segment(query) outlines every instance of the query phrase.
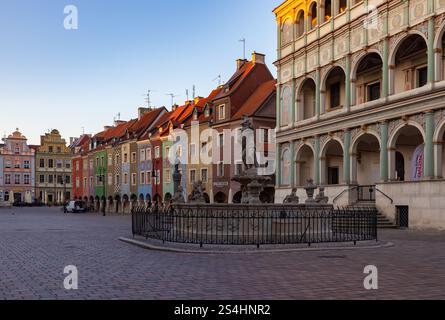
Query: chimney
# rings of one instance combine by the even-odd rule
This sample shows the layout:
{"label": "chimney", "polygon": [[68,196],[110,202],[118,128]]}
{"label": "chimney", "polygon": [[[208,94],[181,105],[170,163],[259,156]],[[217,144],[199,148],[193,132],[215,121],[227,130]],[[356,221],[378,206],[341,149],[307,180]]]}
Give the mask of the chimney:
{"label": "chimney", "polygon": [[195,105],[202,99],[204,98],[199,96],[198,96],[196,97],[195,97],[193,102]]}
{"label": "chimney", "polygon": [[139,108],[138,109],[138,120],[140,120],[144,114],[152,110],[149,108],[145,108],[141,107]]}
{"label": "chimney", "polygon": [[252,62],[255,64],[265,64],[265,55],[260,53],[254,52],[252,55]]}
{"label": "chimney", "polygon": [[248,61],[244,59],[238,59],[237,62],[237,70],[240,70],[245,63]]}
{"label": "chimney", "polygon": [[172,111],[175,111],[177,109],[178,105],[176,104],[175,103],[172,107]]}

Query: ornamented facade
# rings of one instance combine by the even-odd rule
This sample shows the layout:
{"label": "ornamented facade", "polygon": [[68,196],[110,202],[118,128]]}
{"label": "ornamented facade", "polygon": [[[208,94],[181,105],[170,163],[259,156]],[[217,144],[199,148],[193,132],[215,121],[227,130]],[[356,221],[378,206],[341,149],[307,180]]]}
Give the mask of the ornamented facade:
{"label": "ornamented facade", "polygon": [[[335,205],[352,205],[362,201],[360,191],[374,190],[378,210],[395,221],[402,208],[409,210],[410,226],[445,228],[445,204],[442,200],[445,191],[444,170],[445,96],[445,65],[444,61],[445,2],[441,0],[421,0],[399,1],[373,0],[364,1],[340,0],[310,1],[288,0],[274,10],[278,26],[278,76],[277,99],[278,185],[276,201],[281,203],[292,188],[304,185],[308,178],[313,178],[317,184],[326,186],[326,193]],[[300,187],[300,198],[305,198]]]}
{"label": "ornamented facade", "polygon": [[27,138],[20,133],[18,129],[7,137],[3,139],[4,144],[0,146],[0,203],[33,203],[36,197],[35,190],[35,146],[29,146],[27,143]]}
{"label": "ornamented facade", "polygon": [[36,195],[40,203],[49,204],[60,204],[71,199],[71,195],[73,187],[72,182],[72,149],[67,145],[66,140],[62,138],[58,130],[52,130],[51,132],[41,136],[41,142],[36,153]]}

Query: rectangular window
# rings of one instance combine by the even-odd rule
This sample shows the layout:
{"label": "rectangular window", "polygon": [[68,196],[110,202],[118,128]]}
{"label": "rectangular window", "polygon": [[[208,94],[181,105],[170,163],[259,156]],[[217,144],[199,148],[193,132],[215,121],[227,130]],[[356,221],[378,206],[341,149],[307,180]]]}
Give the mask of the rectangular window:
{"label": "rectangular window", "polygon": [[54,160],[52,159],[48,159],[48,168],[54,168]]}
{"label": "rectangular window", "polygon": [[17,185],[21,184],[21,176],[18,174],[16,174],[14,179],[14,183]]}
{"label": "rectangular window", "polygon": [[137,185],[137,177],[136,173],[132,173],[131,176],[131,183],[133,186]]}
{"label": "rectangular window", "polygon": [[10,185],[11,183],[11,176],[8,174],[6,174],[5,177],[5,183],[6,185]]}
{"label": "rectangular window", "polygon": [[116,181],[116,185],[120,185],[120,176],[121,175],[117,174],[115,179]]}
{"label": "rectangular window", "polygon": [[92,175],[90,178],[90,188],[93,188],[93,185],[94,179]]}
{"label": "rectangular window", "polygon": [[167,184],[171,183],[171,172],[168,168],[165,172],[166,177],[165,178],[166,183],[169,183]]}
{"label": "rectangular window", "polygon": [[131,163],[136,163],[136,158],[137,160],[136,155],[137,157],[136,153],[137,152],[132,152],[131,155]]}
{"label": "rectangular window", "polygon": [[157,170],[156,183],[158,185],[160,185],[161,179],[161,170]]}
{"label": "rectangular window", "polygon": [[82,183],[84,183],[83,188],[86,189],[87,187],[87,178],[84,178],[84,182]]}
{"label": "rectangular window", "polygon": [[26,174],[24,176],[24,183],[25,185],[29,185],[30,183],[30,175]]}
{"label": "rectangular window", "polygon": [[44,168],[45,166],[45,160],[44,159],[40,159],[39,162],[39,166],[40,168]]}
{"label": "rectangular window", "polygon": [[112,174],[110,173],[108,173],[108,185],[111,186],[113,182],[112,178]]}
{"label": "rectangular window", "polygon": [[219,120],[224,120],[225,118],[225,105],[220,105],[218,108],[218,116]]}
{"label": "rectangular window", "polygon": [[62,169],[62,160],[56,160],[56,163],[57,169]]}
{"label": "rectangular window", "polygon": [[30,169],[30,161],[29,160],[25,160],[24,163],[24,169]]}
{"label": "rectangular window", "polygon": [[113,162],[112,159],[112,155],[110,155],[112,154],[108,155],[108,166],[111,166]]}
{"label": "rectangular window", "polygon": [[151,148],[147,148],[146,151],[146,160],[150,161],[152,159]]}
{"label": "rectangular window", "polygon": [[219,147],[225,146],[224,145],[224,133],[220,133],[219,136],[219,140],[218,138],[219,143]]}
{"label": "rectangular window", "polygon": [[126,153],[124,153],[124,158],[123,162],[126,163],[128,163],[128,154]]}
{"label": "rectangular window", "polygon": [[146,161],[146,151],[147,150],[143,149],[141,150],[140,151],[140,162],[142,162]]}
{"label": "rectangular window", "polygon": [[196,170],[190,170],[190,184],[194,184],[196,181]]}
{"label": "rectangular window", "polygon": [[71,176],[67,175],[65,177],[65,183],[67,184],[71,184]]}
{"label": "rectangular window", "polygon": [[48,183],[50,184],[54,183],[54,176],[52,175],[48,175]]}
{"label": "rectangular window", "polygon": [[146,183],[147,185],[151,185],[152,181],[151,183],[152,179],[151,181],[152,176],[152,172],[151,171],[147,171],[146,174]]}
{"label": "rectangular window", "polygon": [[190,144],[190,160],[193,160],[196,156],[196,145],[194,144]]}
{"label": "rectangular window", "polygon": [[57,177],[57,184],[63,185],[63,176],[59,175]]}
{"label": "rectangular window", "polygon": [[65,160],[65,168],[67,169],[71,169],[71,161],[69,160]]}
{"label": "rectangular window", "polygon": [[223,177],[224,175],[224,164],[223,162],[219,162],[217,166],[217,173],[218,177]]}
{"label": "rectangular window", "polygon": [[336,83],[335,83],[330,86],[330,109],[334,109],[340,107],[340,83],[338,82]]}
{"label": "rectangular window", "polygon": [[54,147],[50,146],[48,148],[49,153],[53,153],[53,148]]}
{"label": "rectangular window", "polygon": [[126,173],[124,173],[124,179],[123,183],[126,185],[129,183],[128,178],[128,174]]}
{"label": "rectangular window", "polygon": [[39,180],[40,183],[45,183],[45,175],[40,175]]}
{"label": "rectangular window", "polygon": [[76,188],[80,188],[80,178],[78,177],[76,177]]}
{"label": "rectangular window", "polygon": [[94,168],[94,162],[92,158],[89,163],[90,167],[90,170],[93,170]]}
{"label": "rectangular window", "polygon": [[145,176],[145,172],[140,172],[140,184],[142,185],[146,184]]}
{"label": "rectangular window", "polygon": [[6,160],[5,164],[5,168],[7,169],[11,169],[12,167],[12,161],[10,160]]}
{"label": "rectangular window", "polygon": [[99,157],[96,157],[96,167],[99,167],[100,163],[99,165]]}
{"label": "rectangular window", "polygon": [[15,161],[14,168],[16,169],[20,169],[21,167],[20,161]]}
{"label": "rectangular window", "polygon": [[208,169],[201,169],[201,180],[203,183],[207,183],[208,181]]}
{"label": "rectangular window", "polygon": [[160,147],[155,147],[155,159],[158,159],[160,156]]}
{"label": "rectangular window", "polygon": [[373,101],[380,99],[380,90],[381,90],[380,86],[380,82],[375,82],[377,83],[369,84],[367,88],[367,100],[368,102]]}
{"label": "rectangular window", "polygon": [[170,147],[166,147],[165,150],[165,157],[168,158],[169,158],[170,154]]}
{"label": "rectangular window", "polygon": [[426,66],[418,69],[417,70],[417,87],[419,88],[424,86],[427,85],[428,81],[428,69]]}
{"label": "rectangular window", "polygon": [[243,164],[239,162],[237,162],[235,166],[235,175],[240,175],[242,172],[243,168]]}

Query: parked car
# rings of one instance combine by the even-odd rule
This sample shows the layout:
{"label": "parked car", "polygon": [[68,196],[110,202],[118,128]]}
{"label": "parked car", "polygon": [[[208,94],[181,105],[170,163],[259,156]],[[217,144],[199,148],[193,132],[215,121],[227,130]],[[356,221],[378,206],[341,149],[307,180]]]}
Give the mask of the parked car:
{"label": "parked car", "polygon": [[87,211],[85,202],[81,201],[70,201],[66,207],[65,208],[65,213],[84,213]]}

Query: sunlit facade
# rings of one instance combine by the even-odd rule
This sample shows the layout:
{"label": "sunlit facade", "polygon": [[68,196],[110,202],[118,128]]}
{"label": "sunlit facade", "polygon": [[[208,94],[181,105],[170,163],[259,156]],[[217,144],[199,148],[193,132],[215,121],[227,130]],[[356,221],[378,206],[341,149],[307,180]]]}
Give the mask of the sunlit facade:
{"label": "sunlit facade", "polygon": [[354,205],[360,203],[360,190],[374,190],[377,208],[390,219],[396,220],[398,210],[409,207],[410,226],[445,228],[445,203],[442,199],[445,191],[445,167],[443,146],[445,129],[445,74],[444,61],[445,1],[437,0],[386,1],[382,0],[358,1],[312,1],[290,0],[276,8],[278,45],[277,132],[279,165],[276,201],[280,203],[293,187],[299,187],[299,195],[305,200],[305,194],[302,187],[310,177],[318,184],[325,186],[327,194],[334,205]]}

